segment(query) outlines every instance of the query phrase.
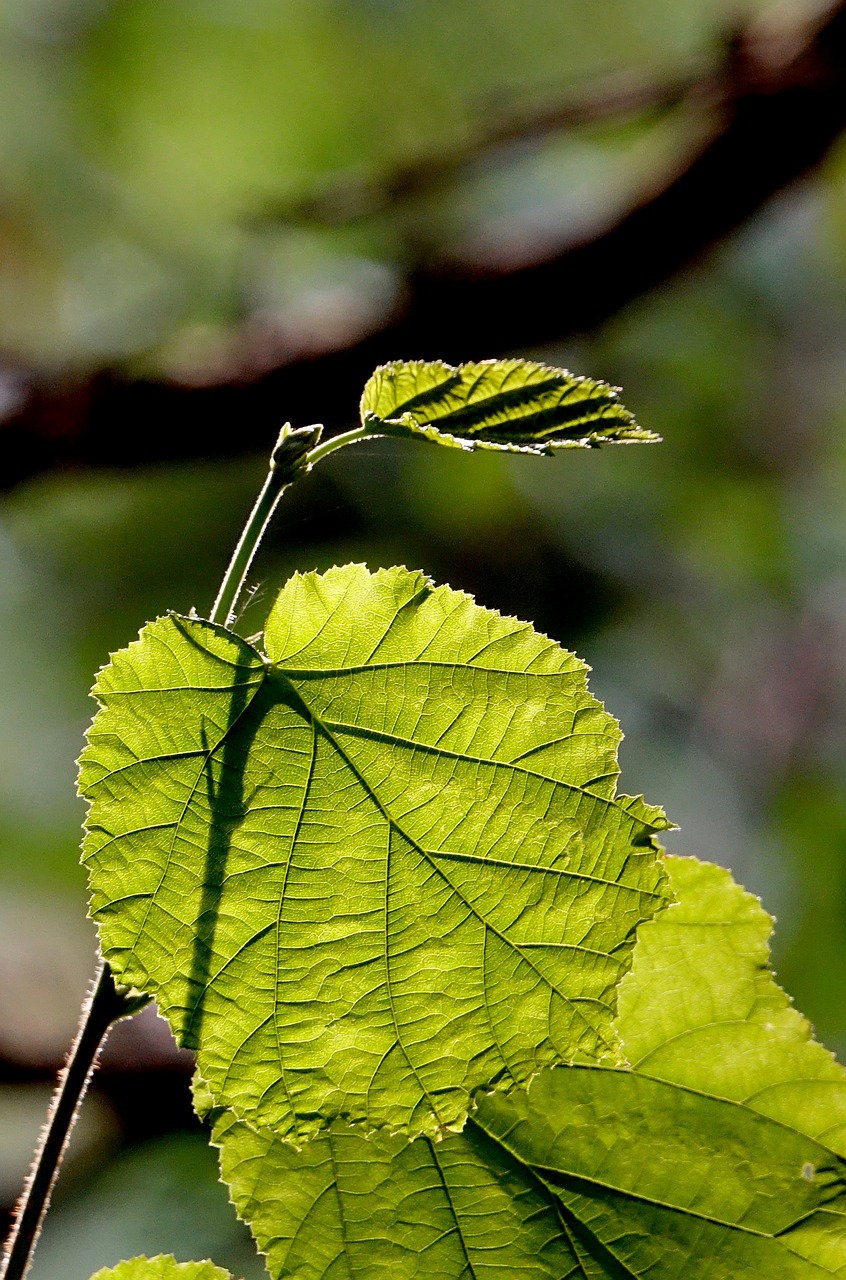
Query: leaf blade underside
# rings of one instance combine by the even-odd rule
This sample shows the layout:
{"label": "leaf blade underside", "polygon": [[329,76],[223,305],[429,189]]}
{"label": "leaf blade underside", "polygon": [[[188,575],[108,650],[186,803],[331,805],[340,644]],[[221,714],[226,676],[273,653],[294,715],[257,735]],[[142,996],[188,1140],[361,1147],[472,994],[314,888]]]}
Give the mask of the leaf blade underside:
{"label": "leaf blade underside", "polygon": [[218,1105],[283,1135],[306,1139],[339,1117],[365,1125],[429,1134],[462,1126],[473,1088],[528,1079],[542,1065],[583,1056],[619,1056],[612,1028],[615,988],[629,964],[636,927],[666,904],[666,891],[652,836],[667,820],[640,800],[615,796],[617,726],[586,689],[583,664],[522,624],[481,609],[468,598],[405,570],[369,572],[352,567],[291,579],[268,618],[265,657],[237,636],[199,620],[169,617],[152,624],[100,674],[95,691],[100,704],[81,763],[81,789],[91,803],[84,852],[103,949],[119,980],[153,993],[181,1041],[197,1049],[199,1067]]}
{"label": "leaf blade underside", "polygon": [[[425,1138],[393,1147],[381,1134],[374,1141],[343,1125],[301,1152],[222,1113],[215,1117],[214,1136],[234,1202],[267,1256],[272,1279],[324,1280],[327,1252],[343,1280],[401,1280],[568,1276],[576,1280],[809,1280],[846,1274],[846,1165],[842,1158],[846,1097],[846,1073],[818,1043],[767,970],[770,917],[723,869],[689,859],[667,858],[676,903],[640,929],[633,968],[623,985],[617,1026],[629,1056],[648,1052],[662,1075],[582,1064],[542,1071],[526,1090],[484,1095],[464,1131],[436,1143],[441,1163],[461,1185],[445,1220],[441,1182],[420,1180],[428,1158]],[[485,1189],[488,1178],[504,1189],[520,1210],[484,1253],[481,1223],[495,1209]],[[827,1106],[830,1134],[820,1133]],[[312,1216],[321,1197],[319,1226]]]}
{"label": "leaf blade underside", "polygon": [[379,367],[367,382],[360,403],[361,421],[375,434],[415,436],[444,446],[469,450],[479,448],[544,455],[562,448],[588,448],[610,443],[653,443],[661,438],[639,426],[631,413],[620,404],[617,389],[599,380],[574,375],[565,370],[532,361],[512,358],[472,362],[454,366],[438,361],[395,361]]}
{"label": "leaf blade underside", "polygon": [[508,1280],[518,1276],[528,1280],[581,1280],[582,1270],[562,1231],[559,1211],[546,1189],[476,1128],[439,1142],[423,1136],[413,1142],[381,1132],[365,1139],[354,1127],[340,1125],[298,1151],[266,1130],[256,1130],[225,1112],[216,1117],[212,1139],[221,1149],[221,1175],[230,1188],[239,1216],[249,1224],[273,1278],[368,1280]]}

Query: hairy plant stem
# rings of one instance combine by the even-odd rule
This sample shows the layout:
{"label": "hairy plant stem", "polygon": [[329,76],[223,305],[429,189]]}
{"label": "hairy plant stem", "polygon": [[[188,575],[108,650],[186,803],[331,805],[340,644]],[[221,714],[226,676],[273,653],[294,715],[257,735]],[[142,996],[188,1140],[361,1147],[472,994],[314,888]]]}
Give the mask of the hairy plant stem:
{"label": "hairy plant stem", "polygon": [[24,1280],[70,1135],[96,1062],[98,1052],[107,1031],[114,1021],[136,1010],[147,1001],[143,996],[116,987],[108,966],[102,962],[82,1009],[78,1030],[53,1096],[50,1109],[24,1190],[16,1210],[15,1219],[0,1267],[0,1280]]}
{"label": "hairy plant stem", "polygon": [[[27,1273],[68,1141],[96,1063],[99,1049],[111,1024],[140,1010],[151,999],[145,994],[117,987],[107,963],[102,959],[89,994],[82,1007],[77,1034],[57,1083],[46,1122],[0,1263],[0,1280],[22,1280]],[[319,450],[309,449],[319,441],[322,428],[314,426],[294,430],[286,423],[271,456],[269,472],[232,556],[209,619],[225,625],[230,619],[259,544],[283,492],[297,476],[308,471],[315,454],[322,455],[364,436],[354,431],[329,441]]]}

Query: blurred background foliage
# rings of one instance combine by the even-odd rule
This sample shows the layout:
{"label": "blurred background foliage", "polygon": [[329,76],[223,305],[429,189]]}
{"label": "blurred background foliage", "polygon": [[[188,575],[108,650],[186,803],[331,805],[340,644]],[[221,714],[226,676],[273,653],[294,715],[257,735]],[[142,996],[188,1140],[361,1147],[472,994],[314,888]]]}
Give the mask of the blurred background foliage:
{"label": "blurred background foliage", "polygon": [[[0,29],[0,412],[20,397],[21,369],[62,380],[105,368],[210,383],[237,365],[244,343],[290,351],[353,341],[397,302],[409,261],[521,257],[564,223],[576,234],[599,221],[703,123],[689,104],[518,140],[473,158],[474,142],[490,127],[620,71],[660,82],[694,76],[754,14],[790,22],[801,7],[725,0],[526,0],[38,0],[6,0]],[[548,298],[550,346],[522,352],[617,382],[641,423],[664,434],[662,446],[533,459],[454,455],[428,446],[382,441],[334,457],[288,494],[254,573],[258,589],[239,626],[254,633],[274,592],[291,571],[362,558],[372,566],[405,563],[474,593],[481,603],[527,618],[592,663],[592,687],[624,724],[623,788],[662,803],[679,826],[667,846],[725,864],[780,917],[773,945],[780,979],[831,1048],[846,1051],[846,149],[837,146],[817,173],[785,192],[701,264],[576,341],[556,338],[554,297]],[[138,470],[43,473],[5,495],[0,516],[0,1039],[0,1192],[10,1206],[44,1108],[49,1070],[67,1045],[94,956],[77,853],[80,818],[73,768],[90,711],[91,673],[149,618],[169,608],[206,610],[265,467],[261,456],[216,461],[209,457]],[[246,1277],[258,1274],[185,1101],[157,1111],[156,1083],[133,1100],[105,1087],[89,1099],[36,1264],[35,1280],[78,1280],[132,1252],[208,1255]],[[148,1068],[160,1087],[187,1097],[187,1075],[161,1024],[146,1015],[112,1038],[106,1064],[118,1080]],[[436,179],[393,192],[383,175],[406,165],[434,168]]]}

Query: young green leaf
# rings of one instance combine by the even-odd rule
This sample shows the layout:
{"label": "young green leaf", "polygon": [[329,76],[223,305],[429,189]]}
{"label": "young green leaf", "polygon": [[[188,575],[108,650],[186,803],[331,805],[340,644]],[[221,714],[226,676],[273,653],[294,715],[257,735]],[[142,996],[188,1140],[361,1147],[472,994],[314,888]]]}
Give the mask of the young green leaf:
{"label": "young green leaf", "polygon": [[656,442],[660,437],[639,427],[632,414],[619,403],[618,390],[605,383],[532,361],[513,358],[482,361],[453,366],[441,362],[397,361],[379,367],[366,384],[360,406],[362,424],[374,434],[421,437],[445,446],[472,450],[478,448],[546,455],[559,448],[594,447],[606,443]]}
{"label": "young green leaf", "polygon": [[121,1262],[114,1267],[104,1268],[98,1271],[90,1280],[232,1280],[231,1274],[208,1261],[179,1263],[170,1255],[158,1255],[152,1258],[140,1257]]}
{"label": "young green leaf", "polygon": [[[678,902],[639,930],[633,970],[624,982],[617,1025],[629,1055],[648,1054],[638,1072],[583,1065],[545,1070],[525,1090],[484,1095],[464,1131],[433,1144],[422,1138],[409,1145],[340,1126],[299,1153],[267,1131],[255,1131],[225,1113],[216,1115],[214,1136],[234,1202],[267,1256],[271,1278],[378,1280],[454,1280],[458,1277],[572,1277],[576,1280],[761,1280],[802,1280],[843,1274],[846,1266],[846,1163],[841,1157],[846,1129],[846,1073],[811,1036],[809,1026],[792,1008],[767,969],[770,921],[756,900],[735,885],[726,871],[691,859],[669,858],[667,867]],[[492,1188],[504,1188],[516,1211],[507,1219]],[[646,1074],[658,1062],[663,1080]]]}
{"label": "young green leaf", "polygon": [[652,836],[667,820],[640,800],[615,796],[617,724],[587,692],[584,664],[523,624],[477,607],[470,598],[401,568],[370,574],[362,565],[291,578],[272,610],[265,635],[266,657],[230,632],[199,620],[169,616],[152,624],[100,674],[94,691],[100,704],[81,763],[81,789],[91,803],[84,849],[104,952],[120,982],[154,993],[181,1042],[194,1047],[216,1104],[280,1133],[309,1137],[338,1117],[415,1134],[462,1126],[475,1087],[516,1084],[552,1062],[618,1054],[612,1024],[616,986],[628,967],[637,926],[664,905],[667,893]]}

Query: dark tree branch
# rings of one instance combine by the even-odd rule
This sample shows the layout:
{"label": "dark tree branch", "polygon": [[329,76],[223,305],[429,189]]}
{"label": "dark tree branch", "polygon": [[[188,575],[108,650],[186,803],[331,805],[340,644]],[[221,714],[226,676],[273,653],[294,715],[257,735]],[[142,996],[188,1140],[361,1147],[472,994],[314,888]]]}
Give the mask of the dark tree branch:
{"label": "dark tree branch", "polygon": [[360,176],[354,174],[333,178],[306,199],[266,206],[255,220],[258,227],[274,222],[326,226],[344,225],[359,218],[391,210],[403,202],[444,187],[470,165],[513,144],[546,138],[552,134],[663,114],[692,97],[704,104],[711,98],[715,87],[710,69],[705,72],[701,69],[658,82],[632,72],[610,75],[581,93],[564,96],[528,109],[508,109],[494,100],[478,108],[479,121],[472,136],[453,146],[374,175]]}
{"label": "dark tree branch", "polygon": [[401,306],[380,330],[340,348],[309,354],[277,351],[252,361],[247,351],[240,373],[214,385],[194,388],[103,373],[74,388],[31,389],[20,409],[0,426],[6,486],[53,467],[128,465],[180,458],[209,457],[265,447],[283,418],[311,422],[317,402],[326,421],[339,426],[352,418],[360,389],[375,364],[396,357],[439,357],[458,361],[547,342],[595,327],[690,264],[750,218],[768,199],[817,166],[846,125],[846,0],[829,9],[814,29],[767,37],[749,31],[735,39],[712,101],[710,132],[672,172],[653,182],[620,218],[580,243],[564,242],[537,261],[485,266],[466,263],[411,271]]}

